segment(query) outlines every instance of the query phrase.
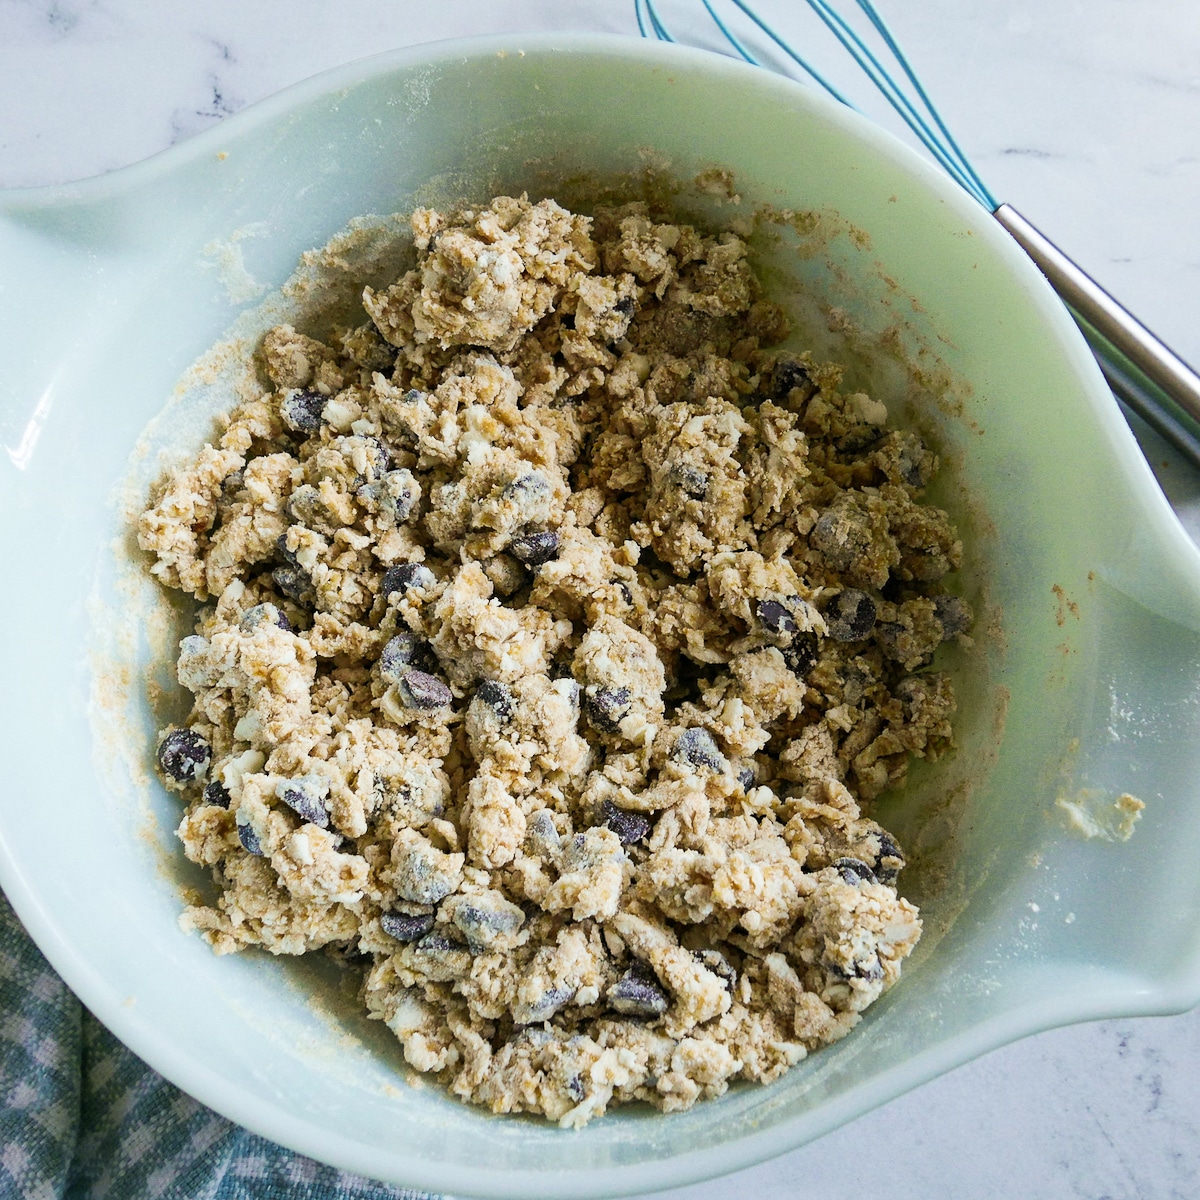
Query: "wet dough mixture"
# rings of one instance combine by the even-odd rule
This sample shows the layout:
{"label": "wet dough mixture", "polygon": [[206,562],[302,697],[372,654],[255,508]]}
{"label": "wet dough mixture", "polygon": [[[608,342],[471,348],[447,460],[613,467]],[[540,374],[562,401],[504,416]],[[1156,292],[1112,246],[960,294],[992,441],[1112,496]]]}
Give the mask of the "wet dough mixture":
{"label": "wet dough mixture", "polygon": [[947,513],[920,501],[937,461],[915,434],[888,429],[884,402],[840,388],[841,368],[777,349],[789,332],[784,311],[763,297],[740,237],[670,222],[638,203],[577,216],[553,202],[498,197],[485,207],[413,214],[417,265],[391,286],[362,294],[368,321],[319,341],[283,324],[261,340],[262,393],[224,417],[220,439],[159,484],[138,530],[160,581],[201,601],[194,634],[181,642],[177,678],[195,697],[187,724],[163,731],[157,763],[187,807],[178,831],[189,858],[212,869],[219,895],[184,917],[220,954],[252,946],[291,956],[325,948],[363,970],[362,1001],[400,1038],[408,1064],[492,1112],[530,1111],[575,1126],[635,1098],[675,1112],[742,1079],[769,1081],[857,1024],[863,1009],[895,982],[921,931],[917,910],[895,892],[903,851],[859,806],[902,781],[910,756],[934,758],[949,745],[954,698],[946,675],[926,668],[940,643],[966,635],[972,614],[944,585],[962,549]]}

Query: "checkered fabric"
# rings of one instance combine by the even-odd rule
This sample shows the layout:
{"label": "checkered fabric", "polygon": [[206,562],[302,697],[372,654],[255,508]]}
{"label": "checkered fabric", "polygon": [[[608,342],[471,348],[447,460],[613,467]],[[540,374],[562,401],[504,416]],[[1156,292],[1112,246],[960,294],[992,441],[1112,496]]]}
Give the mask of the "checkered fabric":
{"label": "checkered fabric", "polygon": [[297,1155],[228,1122],[159,1076],[109,1033],[65,986],[34,945],[0,893],[0,1200],[379,1200],[429,1200],[424,1194],[386,1186]]}

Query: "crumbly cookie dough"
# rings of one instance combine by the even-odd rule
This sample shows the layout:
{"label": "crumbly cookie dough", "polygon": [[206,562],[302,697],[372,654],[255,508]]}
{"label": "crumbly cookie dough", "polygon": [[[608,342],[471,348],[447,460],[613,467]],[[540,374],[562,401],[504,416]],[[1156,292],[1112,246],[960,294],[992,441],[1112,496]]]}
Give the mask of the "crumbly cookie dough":
{"label": "crumbly cookie dough", "polygon": [[739,237],[671,222],[639,202],[582,217],[550,201],[499,197],[484,207],[413,214],[418,264],[391,287],[363,292],[366,322],[319,341],[284,324],[265,335],[259,353],[269,390],[226,416],[219,440],[160,483],[138,529],[156,577],[201,602],[194,633],[181,643],[177,677],[195,698],[187,723],[164,731],[157,755],[163,777],[187,805],[179,832],[189,859],[212,868],[218,899],[185,915],[220,954],[256,945],[278,955],[325,949],[362,968],[364,1005],[397,1034],[408,1062],[469,1102],[578,1126],[615,1104],[642,1099],[669,1113],[722,1093],[733,1079],[768,1081],[855,1026],[863,1009],[894,983],[921,930],[916,909],[895,892],[903,851],[860,806],[903,780],[910,756],[936,758],[951,742],[952,687],[930,663],[940,643],[967,635],[972,613],[945,585],[962,551],[948,515],[920,499],[938,464],[916,434],[888,429],[884,402],[840,387],[841,368],[777,349],[789,330],[784,312],[763,296]]}

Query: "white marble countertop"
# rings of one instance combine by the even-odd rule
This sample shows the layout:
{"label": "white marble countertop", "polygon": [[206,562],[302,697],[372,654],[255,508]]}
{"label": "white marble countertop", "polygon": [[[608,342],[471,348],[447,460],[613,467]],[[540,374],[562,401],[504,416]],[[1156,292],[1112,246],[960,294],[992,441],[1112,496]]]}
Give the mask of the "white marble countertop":
{"label": "white marble countertop", "polygon": [[[1013,0],[990,6],[947,0],[879,0],[956,134],[995,193],[1024,211],[1186,359],[1200,364],[1200,220],[1200,17],[1194,0]],[[1051,1032],[1011,1045],[949,1074],[799,1151],[738,1175],[668,1193],[674,1200],[707,1200],[751,1193],[765,1200],[878,1192],[897,1200],[1021,1198],[1025,1200],[1191,1200],[1200,1195],[1200,1010],[1179,1017],[1110,1021]],[[210,0],[202,5],[165,0],[0,0],[0,188],[51,183],[102,173],[157,152],[290,83],[337,64],[396,46],[468,33],[559,28],[636,33],[631,0],[442,0],[438,5],[372,0]],[[1148,434],[1143,442],[1165,489],[1193,536],[1200,537],[1200,475]],[[837,51],[785,0],[764,0],[760,8],[809,42],[823,63],[838,63]],[[697,0],[660,0],[660,10],[675,32],[708,37]],[[861,96],[867,93],[851,69],[830,72]]]}

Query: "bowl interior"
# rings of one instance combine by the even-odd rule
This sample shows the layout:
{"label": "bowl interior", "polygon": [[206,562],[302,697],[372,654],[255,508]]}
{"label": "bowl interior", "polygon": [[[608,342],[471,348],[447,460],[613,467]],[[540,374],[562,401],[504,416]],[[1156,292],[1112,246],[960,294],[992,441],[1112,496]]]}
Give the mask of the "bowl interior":
{"label": "bowl interior", "polygon": [[[558,38],[427,48],[357,65],[284,94],[159,159],[86,186],[0,197],[0,251],[15,282],[0,300],[0,316],[26,349],[2,400],[4,549],[23,579],[1,599],[12,667],[1,723],[9,783],[0,799],[0,861],[5,889],[53,963],[100,1017],[160,1071],[225,1114],[304,1152],[405,1184],[482,1195],[597,1195],[667,1186],[732,1169],[791,1147],[1010,1037],[1068,1019],[1184,1006],[1200,996],[1200,884],[1187,850],[1200,831],[1194,781],[1200,762],[1200,570],[1074,330],[1038,276],[981,210],[887,137],[808,91],[713,56],[618,40]],[[280,292],[298,259],[361,215],[521,189],[585,206],[603,189],[626,195],[672,185],[678,209],[705,221],[754,223],[753,247],[775,293],[798,314],[797,342],[850,363],[852,378],[931,439],[945,464],[933,499],[956,515],[968,549],[960,583],[981,614],[975,648],[946,655],[960,691],[956,754],[880,803],[880,818],[916,856],[901,888],[922,906],[927,933],[901,981],[849,1039],[812,1057],[770,1088],[747,1087],[676,1117],[620,1111],[576,1134],[469,1110],[407,1072],[391,1034],[361,1017],[347,982],[320,962],[287,963],[249,954],[219,960],[176,926],[182,888],[203,887],[175,847],[178,808],[148,770],[155,728],[174,700],[169,665],[184,619],[146,582],[126,525],[167,454],[196,448],[229,398],[228,361],[210,357],[175,385],[214,342],[252,338],[279,319],[311,320],[349,295],[352,276],[395,272],[372,231],[396,232],[395,222],[366,223],[323,263]],[[1128,790],[1148,803],[1136,837],[1126,845],[1071,836],[1056,817],[1060,795],[1107,801]]]}

